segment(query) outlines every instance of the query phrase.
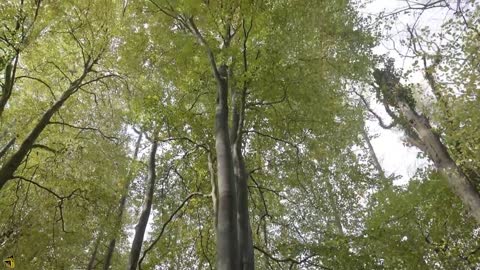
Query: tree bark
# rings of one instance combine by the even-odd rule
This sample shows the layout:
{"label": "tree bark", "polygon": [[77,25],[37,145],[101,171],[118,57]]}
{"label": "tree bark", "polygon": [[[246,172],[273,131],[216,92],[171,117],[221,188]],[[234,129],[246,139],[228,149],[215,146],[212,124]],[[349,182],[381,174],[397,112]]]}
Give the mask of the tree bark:
{"label": "tree bark", "polygon": [[[109,243],[109,245],[105,257],[105,261],[103,269],[106,270],[110,269],[111,263],[115,249],[116,244],[116,240],[118,236],[119,231],[121,230],[122,224],[123,214],[125,210],[128,195],[131,182],[133,180],[132,169],[133,164],[130,164],[130,167],[127,173],[127,177],[124,188],[122,196],[119,202],[119,206],[115,222],[116,223],[114,229],[113,236]],[[137,159],[139,149],[142,138],[142,132],[139,136],[136,143],[132,163],[136,161]]]}
{"label": "tree bark", "polygon": [[101,240],[102,236],[101,238],[99,234],[98,237],[96,241],[95,242],[94,249],[90,258],[87,268],[87,270],[93,270],[95,267],[95,263],[98,251],[98,250]]}
{"label": "tree bark", "polygon": [[14,63],[10,63],[6,66],[4,76],[5,80],[4,84],[2,88],[2,94],[0,98],[0,119],[2,116],[5,108],[11,95],[14,83],[15,77],[15,72],[18,61],[18,53],[13,62]]}
{"label": "tree bark", "polygon": [[105,256],[105,262],[103,268],[105,270],[109,270],[110,268],[113,256],[116,244],[116,238],[114,238],[110,240],[108,248],[107,253]]}
{"label": "tree bark", "polygon": [[227,69],[226,65],[222,65],[219,69],[219,74],[217,82],[218,86],[215,120],[215,141],[217,160],[218,188],[219,193],[218,204],[217,245],[217,264],[218,270],[239,270],[239,259],[237,233],[237,196],[232,154],[229,137],[228,116],[228,88]]}
{"label": "tree bark", "polygon": [[478,191],[452,159],[446,147],[441,141],[437,134],[434,133],[427,119],[421,116],[404,102],[399,102],[399,109],[402,114],[417,133],[419,138],[423,144],[427,154],[437,168],[447,179],[454,193],[460,198],[463,203],[470,211],[476,221],[480,224],[480,196]]}
{"label": "tree bark", "polygon": [[246,170],[243,158],[238,146],[234,151],[233,157],[235,165],[235,174],[237,181],[237,192],[238,210],[237,214],[238,230],[238,243],[240,255],[241,265],[240,269],[245,270],[254,270],[254,256],[252,232],[249,219],[248,202],[248,174]]}
{"label": "tree bark", "polygon": [[246,89],[245,87],[239,97],[237,91],[232,93],[233,110],[232,111],[232,128],[230,134],[232,145],[232,152],[234,171],[237,187],[237,202],[238,244],[240,260],[240,270],[254,270],[254,254],[252,234],[249,218],[248,195],[248,181],[249,177],[242,152],[243,139],[242,132],[244,124],[244,111],[246,99]]}
{"label": "tree bark", "polygon": [[49,123],[50,120],[56,112],[58,112],[63,105],[81,86],[83,81],[91,69],[93,65],[90,65],[83,73],[79,78],[72,82],[71,82],[69,87],[62,95],[59,100],[54,103],[42,116],[31,132],[29,134],[22,143],[19,148],[8,160],[0,170],[0,190],[2,189],[6,182],[14,177],[14,174],[18,167],[29,152],[32,148],[35,142],[40,135]]}
{"label": "tree bark", "polygon": [[143,243],[144,236],[150,215],[153,202],[153,198],[155,186],[156,174],[156,151],[157,153],[158,142],[154,139],[151,150],[149,159],[147,183],[142,210],[137,224],[135,227],[135,233],[130,252],[128,267],[129,270],[137,270],[138,262]]}
{"label": "tree bark", "polygon": [[214,163],[211,151],[210,152],[210,147],[208,154],[207,152],[208,164],[208,168],[210,179],[211,186],[212,190],[211,194],[212,198],[212,202],[214,213],[214,228],[216,228],[218,224],[218,183],[216,178],[215,177]]}

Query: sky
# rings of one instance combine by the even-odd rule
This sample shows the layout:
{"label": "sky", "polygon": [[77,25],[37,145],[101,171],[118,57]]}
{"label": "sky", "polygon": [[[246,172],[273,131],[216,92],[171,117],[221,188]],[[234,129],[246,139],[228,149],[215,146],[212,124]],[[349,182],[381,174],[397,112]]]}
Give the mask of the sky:
{"label": "sky", "polygon": [[[401,176],[399,180],[394,181],[394,184],[399,185],[407,184],[410,178],[414,175],[418,168],[426,166],[428,161],[424,159],[417,158],[419,151],[415,148],[405,146],[402,141],[402,132],[393,130],[385,130],[381,128],[376,120],[372,119],[367,122],[367,127],[370,135],[378,136],[371,141],[381,164],[387,175],[393,174]],[[417,22],[415,14],[405,15],[399,15],[390,31],[382,30],[389,38],[381,41],[379,46],[373,49],[375,54],[387,54],[395,59],[395,66],[407,69],[412,67],[413,60],[404,58],[395,51],[394,48],[403,54],[409,51],[408,46],[402,46],[399,41],[403,37],[407,34],[405,30],[408,25],[417,24],[417,28],[428,25],[434,31],[439,28],[447,14],[443,11],[439,9],[425,11]],[[366,8],[361,11],[362,15],[367,15],[378,16],[380,12],[390,13],[407,6],[407,0],[362,0],[367,3]],[[421,72],[417,72],[412,74],[409,82],[418,83],[427,91],[429,90]],[[371,106],[377,114],[381,115],[384,119],[389,119],[382,106],[371,100]],[[412,3],[419,2],[421,3],[432,2],[427,0],[409,1]]]}

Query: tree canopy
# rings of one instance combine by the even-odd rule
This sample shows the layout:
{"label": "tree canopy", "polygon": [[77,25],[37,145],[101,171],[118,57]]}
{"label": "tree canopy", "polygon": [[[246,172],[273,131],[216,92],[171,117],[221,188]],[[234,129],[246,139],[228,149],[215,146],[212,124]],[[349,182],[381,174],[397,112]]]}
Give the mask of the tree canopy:
{"label": "tree canopy", "polygon": [[[12,258],[17,269],[216,269],[220,270],[291,269],[470,269],[480,268],[480,185],[479,88],[480,4],[475,1],[403,1],[404,6],[387,12],[365,13],[367,1],[231,0],[7,0],[0,3],[0,205],[0,259]],[[376,150],[383,146],[376,144],[375,126],[401,135],[404,147],[415,148],[425,166],[414,169],[413,176],[400,186],[397,180],[402,177],[384,168]],[[440,23],[429,25],[422,20],[429,11],[444,14]],[[382,55],[376,50],[387,40],[394,43],[393,49]],[[392,152],[388,157],[403,162]]]}

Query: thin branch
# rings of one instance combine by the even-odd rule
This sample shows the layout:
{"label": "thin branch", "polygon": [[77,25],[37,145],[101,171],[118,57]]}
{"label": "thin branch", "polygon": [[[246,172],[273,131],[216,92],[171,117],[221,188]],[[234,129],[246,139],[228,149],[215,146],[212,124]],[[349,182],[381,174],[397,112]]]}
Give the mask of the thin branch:
{"label": "thin branch", "polygon": [[60,151],[51,148],[45,145],[39,144],[33,144],[32,146],[32,150],[33,148],[37,148],[51,152],[55,154],[56,154]]}
{"label": "thin branch", "polygon": [[164,232],[167,226],[174,218],[177,213],[187,204],[189,200],[196,196],[209,197],[210,197],[210,194],[205,194],[197,192],[193,193],[192,193],[186,197],[177,209],[171,214],[167,220],[162,226],[159,234],[149,246],[150,247],[146,248],[141,257],[138,263],[139,270],[141,270],[141,264],[143,261],[148,252],[152,250],[154,247],[159,241],[163,235]]}
{"label": "thin branch", "polygon": [[43,80],[35,77],[24,75],[22,76],[18,76],[16,79],[16,80],[24,78],[34,80],[41,83],[42,84],[48,88],[50,93],[54,99],[55,100],[57,100],[57,98],[54,93],[50,85]]}
{"label": "thin branch", "polygon": [[120,139],[114,136],[110,136],[103,133],[100,129],[89,127],[81,127],[70,124],[64,122],[50,121],[49,124],[52,124],[65,126],[76,129],[79,129],[80,131],[79,133],[83,131],[94,131],[99,133],[102,137],[111,141],[117,141]]}
{"label": "thin branch", "polygon": [[64,201],[72,198],[77,192],[82,191],[78,188],[74,189],[69,195],[63,196],[58,194],[51,189],[40,184],[30,179],[20,176],[13,176],[13,179],[19,179],[26,182],[30,183],[38,187],[39,188],[44,190],[56,197],[59,200],[57,206],[59,210],[60,214],[60,218],[55,221],[61,221],[62,231],[66,233],[68,233],[65,229],[65,222],[63,213]]}
{"label": "thin branch", "polygon": [[[305,263],[312,258],[319,255],[310,255],[301,260],[299,260],[292,258],[288,257],[284,258],[277,258],[272,255],[258,246],[254,246],[254,250],[255,249],[259,251],[269,258],[278,263],[291,263],[293,264],[300,265]],[[330,270],[332,269],[321,265],[315,264],[315,266],[320,267],[321,269],[325,269]]]}
{"label": "thin branch", "polygon": [[384,123],[383,119],[372,109],[368,103],[368,102],[364,96],[358,92],[354,90],[351,91],[356,94],[361,100],[367,110],[377,119],[380,126],[384,129],[390,129],[396,126],[397,125],[397,121],[394,120],[389,124],[388,125]]}
{"label": "thin branch", "polygon": [[279,100],[267,102],[263,101],[257,102],[252,102],[247,104],[247,107],[254,106],[270,106],[281,103],[285,101],[287,97],[287,90],[285,87],[283,90],[283,94],[281,98]]}

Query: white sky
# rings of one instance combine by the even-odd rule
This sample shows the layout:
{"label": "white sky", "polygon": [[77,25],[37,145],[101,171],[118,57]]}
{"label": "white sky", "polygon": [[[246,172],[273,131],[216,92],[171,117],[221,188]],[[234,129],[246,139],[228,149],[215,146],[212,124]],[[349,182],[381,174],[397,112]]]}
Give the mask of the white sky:
{"label": "white sky", "polygon": [[[401,175],[401,179],[394,182],[398,185],[406,184],[410,178],[414,175],[417,169],[427,165],[427,160],[416,158],[419,152],[416,148],[404,146],[401,139],[403,133],[393,130],[384,130],[379,126],[377,121],[372,119],[366,123],[370,134],[379,136],[371,141],[383,168],[387,175],[392,174]],[[374,54],[387,54],[395,59],[396,66],[406,69],[412,68],[413,59],[406,59],[393,50],[395,48],[404,54],[408,51],[407,47],[400,44],[399,40],[407,35],[405,31],[407,26],[417,23],[417,27],[427,25],[434,30],[438,29],[445,18],[446,13],[440,9],[433,9],[423,13],[420,20],[416,22],[416,16],[412,14],[410,15],[399,15],[394,24],[393,29],[388,32],[384,29],[384,33],[390,38],[382,40],[381,44],[374,49]],[[363,0],[363,2],[368,3],[362,14],[375,16],[382,12],[388,13],[407,6],[406,0]],[[372,100],[371,105],[375,111],[385,119],[389,119],[381,105],[377,104]],[[425,81],[422,74],[417,72],[411,76],[410,82],[419,83],[425,86]],[[426,0],[419,0],[416,2],[426,3]],[[415,3],[413,0],[409,2]]]}

